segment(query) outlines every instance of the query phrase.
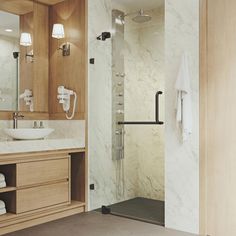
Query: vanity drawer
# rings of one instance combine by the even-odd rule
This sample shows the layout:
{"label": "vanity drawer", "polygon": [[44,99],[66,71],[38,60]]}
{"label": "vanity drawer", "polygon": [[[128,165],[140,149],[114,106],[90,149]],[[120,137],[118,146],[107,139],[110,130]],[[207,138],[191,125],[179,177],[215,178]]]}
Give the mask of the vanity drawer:
{"label": "vanity drawer", "polygon": [[25,163],[21,163],[17,164],[17,168],[16,172],[17,178],[17,187],[29,186],[34,185],[48,183],[53,181],[62,180],[67,180],[69,177],[69,163],[70,159],[68,158],[64,158],[62,159],[50,160],[42,161],[38,161]]}
{"label": "vanity drawer", "polygon": [[16,213],[22,213],[52,206],[65,203],[65,204],[69,204],[69,182],[63,182],[61,183],[53,184],[42,186],[25,189],[17,190],[16,197]]}

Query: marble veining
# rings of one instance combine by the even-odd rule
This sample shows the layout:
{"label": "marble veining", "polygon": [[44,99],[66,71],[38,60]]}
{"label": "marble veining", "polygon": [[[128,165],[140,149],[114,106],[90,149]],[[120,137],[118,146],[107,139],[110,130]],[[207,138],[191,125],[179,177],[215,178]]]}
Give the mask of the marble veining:
{"label": "marble veining", "polygon": [[88,21],[89,27],[88,31],[89,49],[89,58],[95,58],[95,64],[89,66],[88,97],[89,97],[88,104],[89,117],[88,124],[88,133],[89,177],[90,175],[89,182],[95,184],[95,191],[90,191],[89,202],[89,208],[92,209],[98,208],[102,205],[106,205],[117,202],[116,193],[116,168],[115,164],[112,160],[112,97],[112,91],[111,70],[112,66],[111,55],[111,40],[101,41],[96,40],[96,37],[105,31],[110,31],[112,26],[111,15],[111,4],[110,0],[88,0]]}
{"label": "marble veining", "polygon": [[[155,93],[159,90],[164,92],[165,77],[164,76],[164,6],[144,12],[152,16],[152,20],[149,22],[138,24],[132,21],[132,17],[126,17],[125,22],[125,37],[126,47],[124,51],[125,55],[125,120],[150,121],[155,121]],[[127,165],[130,167],[129,172],[133,173],[128,177],[133,179],[133,182],[136,182],[135,191],[137,197],[143,197],[160,200],[164,200],[164,126],[142,126],[140,125],[135,127],[127,126],[125,128],[126,133],[125,138],[125,159],[132,160],[132,163],[136,162],[133,169],[132,165]],[[160,101],[161,103],[161,110],[160,108],[161,119],[164,120],[164,96],[162,96]]]}
{"label": "marble veining", "polygon": [[[110,0],[90,0],[88,5],[89,11],[88,21],[89,25],[89,58],[95,58],[96,64],[89,66],[89,119],[88,126],[89,138],[88,142],[89,152],[89,172],[90,178],[89,182],[95,184],[95,190],[90,192],[90,209],[96,208],[139,196],[161,199],[164,199],[164,155],[163,144],[164,140],[163,127],[140,129],[133,127],[126,128],[125,143],[125,160],[118,162],[112,160],[112,135],[111,131],[112,123],[112,82],[111,84],[112,73],[111,42],[108,40],[104,42],[95,39],[103,31],[111,31],[111,13],[112,8]],[[155,23],[146,24],[136,30],[133,24],[127,27],[127,39],[125,43],[126,47],[121,53],[125,53],[127,57],[126,65],[127,73],[127,97],[129,104],[127,108],[127,118],[145,119],[149,120],[154,119],[154,111],[153,107],[155,92],[159,89],[164,90],[164,78],[163,74],[164,62],[164,55],[163,8],[161,13],[160,9],[151,11]],[[138,104],[137,100],[142,91],[141,86],[149,92],[143,94],[143,101]],[[140,53],[138,56],[139,60],[135,64],[131,57],[135,57],[140,49]],[[147,140],[143,139],[143,131],[149,139]],[[116,189],[124,190],[124,194],[120,194]],[[143,68],[143,62],[148,69],[142,72]],[[139,89],[138,98],[135,96],[135,91]],[[148,46],[157,44],[154,50]],[[162,111],[164,115],[164,100],[163,98]],[[140,37],[146,33],[151,37]],[[144,104],[141,110],[137,112],[140,108],[139,104]],[[99,12],[101,17],[97,18],[97,12]],[[137,87],[131,86],[134,81]],[[147,162],[146,158],[150,159],[153,155],[153,158]],[[136,75],[140,73],[136,82]],[[118,170],[123,170],[123,178],[121,172]],[[124,179],[124,185],[122,185],[122,179]],[[136,41],[140,38],[140,42]],[[133,48],[132,44],[136,44]],[[128,70],[129,65],[131,69]]]}
{"label": "marble veining", "polygon": [[47,151],[52,150],[74,149],[80,148],[84,148],[85,146],[84,140],[82,138],[78,138],[76,139],[50,139],[40,140],[14,141],[10,141],[0,142],[0,154],[5,154],[27,152]]}
{"label": "marble veining", "polygon": [[[166,0],[166,45],[165,49],[166,53],[166,101],[165,105],[166,109],[166,122],[165,137],[166,141],[165,156],[165,166],[166,192],[165,196],[166,208],[165,218],[166,222],[166,227],[194,233],[198,233],[199,229],[199,140],[199,64],[199,0],[184,0],[178,1]],[[179,133],[176,127],[175,115],[176,93],[174,87],[182,54],[186,51],[189,55],[189,60],[191,75],[191,86],[193,93],[193,99],[192,104],[194,115],[193,126],[193,132],[189,140],[183,144],[179,138]]]}
{"label": "marble veining", "polygon": [[[81,120],[73,121],[51,121],[45,120],[43,122],[45,127],[49,127],[55,129],[55,131],[45,139],[43,140],[15,141],[14,141],[3,132],[3,128],[12,128],[12,121],[0,121],[0,154],[7,153],[27,152],[36,151],[55,150],[66,149],[81,148],[85,148],[85,121],[79,121]],[[19,128],[33,128],[33,121],[24,120],[20,120],[18,123]]]}

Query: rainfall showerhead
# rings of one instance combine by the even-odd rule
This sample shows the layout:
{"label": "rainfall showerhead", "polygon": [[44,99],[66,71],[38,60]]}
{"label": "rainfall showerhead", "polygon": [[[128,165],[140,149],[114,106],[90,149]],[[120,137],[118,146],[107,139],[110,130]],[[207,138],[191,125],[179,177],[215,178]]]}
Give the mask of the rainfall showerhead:
{"label": "rainfall showerhead", "polygon": [[153,18],[150,15],[146,14],[145,14],[143,9],[141,9],[137,12],[130,13],[123,15],[121,15],[116,18],[116,23],[120,25],[124,25],[125,23],[125,18],[130,16],[134,15],[136,16],[132,18],[133,21],[137,23],[144,23],[149,21]]}
{"label": "rainfall showerhead", "polygon": [[149,21],[153,18],[149,15],[145,14],[143,10],[141,8],[140,11],[139,10],[138,15],[131,19],[135,22],[138,23],[144,23]]}

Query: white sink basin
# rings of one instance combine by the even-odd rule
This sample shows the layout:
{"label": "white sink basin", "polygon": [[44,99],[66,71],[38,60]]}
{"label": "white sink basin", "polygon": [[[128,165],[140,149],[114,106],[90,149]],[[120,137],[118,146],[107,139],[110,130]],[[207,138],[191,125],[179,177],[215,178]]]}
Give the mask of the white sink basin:
{"label": "white sink basin", "polygon": [[4,131],[6,134],[14,139],[21,140],[33,140],[42,139],[49,135],[50,134],[54,131],[54,129],[48,128],[35,129],[31,128],[20,128],[18,129],[4,129]]}

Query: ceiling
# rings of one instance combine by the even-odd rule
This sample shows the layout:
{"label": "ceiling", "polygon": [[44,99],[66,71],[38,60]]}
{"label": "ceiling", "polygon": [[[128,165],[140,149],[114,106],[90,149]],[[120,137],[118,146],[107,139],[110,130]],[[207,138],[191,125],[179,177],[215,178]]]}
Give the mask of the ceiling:
{"label": "ceiling", "polygon": [[35,2],[42,3],[48,5],[53,5],[61,2],[65,0],[0,0],[0,10],[12,13],[19,15],[22,15],[33,11],[33,3]]}
{"label": "ceiling", "polygon": [[16,0],[0,0],[0,10],[8,12],[19,15],[22,15],[27,13],[33,11],[33,2],[29,0],[20,0],[22,1]]}
{"label": "ceiling", "polygon": [[[2,35],[14,37],[19,37],[19,16],[12,14],[1,11],[0,12],[0,35]],[[11,29],[14,31],[10,32],[6,32],[5,29]]]}
{"label": "ceiling", "polygon": [[115,5],[119,5],[130,10],[135,9],[141,9],[148,10],[157,8],[165,4],[165,0],[112,0],[112,3]]}

